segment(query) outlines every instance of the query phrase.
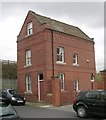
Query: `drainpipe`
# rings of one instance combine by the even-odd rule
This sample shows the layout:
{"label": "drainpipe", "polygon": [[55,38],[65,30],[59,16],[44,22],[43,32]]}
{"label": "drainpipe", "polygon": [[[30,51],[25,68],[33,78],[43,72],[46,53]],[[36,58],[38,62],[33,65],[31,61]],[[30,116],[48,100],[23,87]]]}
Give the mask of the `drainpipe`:
{"label": "drainpipe", "polygon": [[54,44],[53,43],[54,43],[53,30],[51,30],[51,35],[52,41],[52,78],[54,78]]}

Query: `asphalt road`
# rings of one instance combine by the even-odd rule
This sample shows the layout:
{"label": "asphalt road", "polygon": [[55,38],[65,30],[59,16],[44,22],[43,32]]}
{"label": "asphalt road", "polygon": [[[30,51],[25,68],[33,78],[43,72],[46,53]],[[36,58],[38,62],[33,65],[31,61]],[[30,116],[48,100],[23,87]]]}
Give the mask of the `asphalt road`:
{"label": "asphalt road", "polygon": [[14,107],[19,114],[21,118],[76,118],[77,117],[75,113],[73,112],[60,110],[45,108],[40,108],[26,105],[24,106],[14,106]]}
{"label": "asphalt road", "polygon": [[[77,117],[76,113],[72,110],[68,111],[70,110],[67,111],[66,109],[66,111],[62,109],[60,109],[53,107],[43,108],[32,106],[26,105],[24,106],[14,106],[14,107],[19,114],[21,118],[30,118],[28,119],[35,118],[73,118],[77,120],[79,120],[81,119]],[[97,118],[86,118],[86,120],[101,120],[103,119]]]}

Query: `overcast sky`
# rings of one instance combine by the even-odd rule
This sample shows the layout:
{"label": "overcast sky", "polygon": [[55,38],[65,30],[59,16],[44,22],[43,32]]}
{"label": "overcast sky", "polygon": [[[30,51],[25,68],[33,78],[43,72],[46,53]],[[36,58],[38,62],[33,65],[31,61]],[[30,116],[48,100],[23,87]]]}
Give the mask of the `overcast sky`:
{"label": "overcast sky", "polygon": [[[94,38],[95,44],[95,49],[96,67],[97,71],[103,70],[104,68],[104,3],[102,0],[98,0],[93,2],[50,2],[12,2],[4,0],[0,4],[0,59],[17,60],[17,46],[16,42],[17,40],[17,36],[19,33],[24,21],[28,11],[31,10],[39,14],[64,22],[68,24],[76,26],[83,30],[90,38]],[[42,0],[38,0],[40,1]]]}

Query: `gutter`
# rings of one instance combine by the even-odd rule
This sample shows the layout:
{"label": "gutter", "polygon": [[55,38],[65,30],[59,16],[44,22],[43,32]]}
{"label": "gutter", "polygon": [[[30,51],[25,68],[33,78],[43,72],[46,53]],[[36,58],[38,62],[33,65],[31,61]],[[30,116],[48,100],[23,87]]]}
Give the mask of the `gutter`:
{"label": "gutter", "polygon": [[51,43],[52,51],[52,78],[54,78],[54,44],[52,43],[54,43],[53,30],[51,30],[51,35],[52,45]]}

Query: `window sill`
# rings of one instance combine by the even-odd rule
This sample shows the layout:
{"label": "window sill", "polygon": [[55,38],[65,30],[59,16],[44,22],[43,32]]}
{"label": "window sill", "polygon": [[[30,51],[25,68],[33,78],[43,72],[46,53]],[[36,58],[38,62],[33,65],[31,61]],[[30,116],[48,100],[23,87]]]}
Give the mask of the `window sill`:
{"label": "window sill", "polygon": [[60,91],[63,93],[67,93],[67,91],[63,90]]}
{"label": "window sill", "polygon": [[73,66],[79,66],[79,64],[73,64]]}
{"label": "window sill", "polygon": [[94,82],[94,80],[91,80],[91,82]]}
{"label": "window sill", "polygon": [[57,61],[56,64],[62,65],[66,65],[66,63]]}
{"label": "window sill", "polygon": [[28,64],[30,65],[26,65],[24,66],[25,68],[28,67],[32,66],[32,64]]}
{"label": "window sill", "polygon": [[78,92],[77,93],[81,92],[81,90],[74,90],[74,92]]}
{"label": "window sill", "polygon": [[26,35],[25,37],[29,37],[33,35],[34,34],[28,34],[30,35]]}
{"label": "window sill", "polygon": [[47,96],[52,96],[52,93],[47,93]]}
{"label": "window sill", "polygon": [[32,94],[32,91],[26,91],[25,94]]}

